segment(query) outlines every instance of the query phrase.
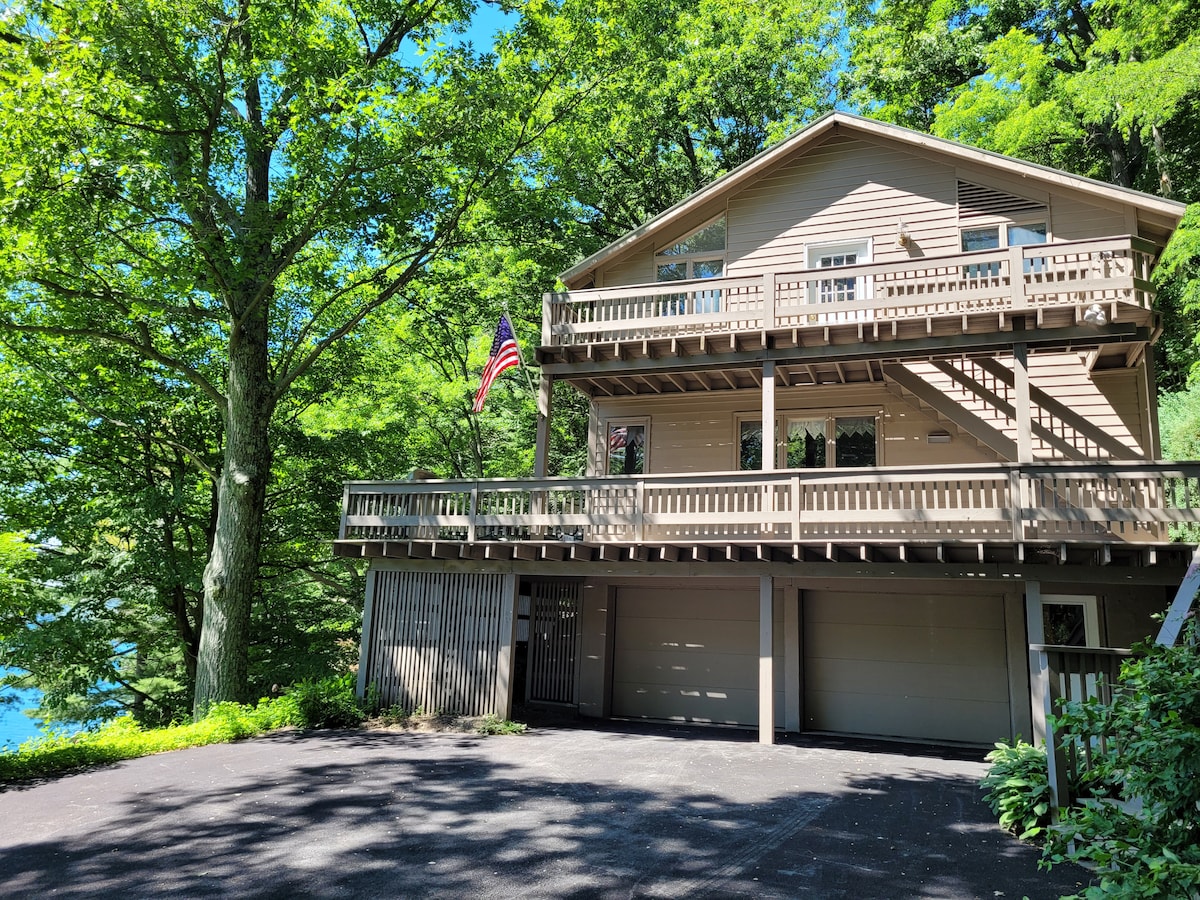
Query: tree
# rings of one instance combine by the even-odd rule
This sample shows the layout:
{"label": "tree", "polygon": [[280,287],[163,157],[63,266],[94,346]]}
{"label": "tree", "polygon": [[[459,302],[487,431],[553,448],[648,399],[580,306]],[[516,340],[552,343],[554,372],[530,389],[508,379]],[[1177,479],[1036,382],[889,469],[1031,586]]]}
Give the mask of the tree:
{"label": "tree", "polygon": [[[202,622],[196,663],[195,710],[245,695],[252,602],[259,573],[264,514],[274,455],[271,424],[294,387],[372,312],[411,290],[428,264],[455,244],[458,222],[490,189],[512,176],[512,163],[571,102],[572,94],[551,90],[571,81],[579,55],[568,43],[550,66],[527,67],[542,28],[601,28],[597,16],[540,3],[503,62],[441,39],[459,29],[473,6],[465,0],[383,0],[360,8],[337,0],[306,5],[257,0],[234,2],[69,0],[7,9],[1,34],[0,171],[6,193],[0,211],[0,328],[7,344],[22,342],[22,353],[50,352],[63,341],[133,355],[170,387],[185,383],[217,412],[213,526],[204,570]],[[604,53],[581,41],[588,51],[590,78],[605,77]],[[204,451],[183,445],[185,456],[203,470]]]}
{"label": "tree", "polygon": [[[1200,5],[1191,0],[1002,0],[981,4],[957,0],[928,3],[915,0],[885,0],[880,4],[856,3],[852,9],[850,65],[842,88],[871,115],[974,145],[1187,202],[1200,199],[1196,134],[1200,132]],[[1155,350],[1159,388],[1176,389],[1184,384],[1197,357],[1195,318],[1198,309],[1190,281],[1191,261],[1196,257],[1193,216],[1189,216],[1175,235],[1156,277],[1166,333]]]}

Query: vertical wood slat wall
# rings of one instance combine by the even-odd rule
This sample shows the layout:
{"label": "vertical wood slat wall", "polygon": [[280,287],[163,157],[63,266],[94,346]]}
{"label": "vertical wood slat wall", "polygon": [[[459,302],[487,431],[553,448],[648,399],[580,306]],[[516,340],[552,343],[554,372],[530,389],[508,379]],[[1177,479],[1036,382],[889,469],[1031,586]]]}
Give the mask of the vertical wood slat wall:
{"label": "vertical wood slat wall", "polygon": [[360,681],[365,690],[374,684],[382,706],[471,716],[488,715],[508,717],[510,692],[497,689],[499,684],[509,685],[514,622],[514,576],[501,574],[410,572],[378,570],[373,573]]}
{"label": "vertical wood slat wall", "polygon": [[529,638],[527,699],[534,702],[578,704],[576,677],[579,655],[581,582],[576,580],[537,579],[530,584],[531,608]]}

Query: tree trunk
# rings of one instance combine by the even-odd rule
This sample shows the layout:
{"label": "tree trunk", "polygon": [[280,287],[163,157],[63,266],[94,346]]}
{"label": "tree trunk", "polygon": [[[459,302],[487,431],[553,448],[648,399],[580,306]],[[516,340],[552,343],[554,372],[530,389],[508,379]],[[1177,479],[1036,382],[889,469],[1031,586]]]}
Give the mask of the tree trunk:
{"label": "tree trunk", "polygon": [[251,609],[258,571],[266,487],[271,465],[269,422],[274,408],[267,353],[266,303],[259,303],[233,328],[229,345],[230,350],[226,416],[226,443],[223,466],[217,492],[217,516],[212,548],[204,574],[204,613],[197,664],[193,714],[199,719],[214,702],[246,700]]}

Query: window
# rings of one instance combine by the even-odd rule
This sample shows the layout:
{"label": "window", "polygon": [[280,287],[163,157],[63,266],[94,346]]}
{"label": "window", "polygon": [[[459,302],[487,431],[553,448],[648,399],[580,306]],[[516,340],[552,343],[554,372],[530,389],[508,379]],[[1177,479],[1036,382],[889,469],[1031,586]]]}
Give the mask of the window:
{"label": "window", "polygon": [[[656,281],[663,282],[716,278],[723,276],[726,247],[726,219],[722,216],[669,247],[659,250],[656,256]],[[716,312],[720,310],[721,290],[706,290],[669,295],[663,299],[662,314],[669,315]],[[693,302],[688,306],[689,295]]]}
{"label": "window", "polygon": [[640,475],[646,473],[647,424],[643,422],[608,422],[606,429],[606,455],[607,459],[606,472],[610,475]]}
{"label": "window", "polygon": [[[803,417],[781,416],[784,438],[779,454],[787,468],[864,467],[878,465],[877,418],[874,414],[853,416],[809,414]],[[762,468],[762,432],[761,419],[738,419],[738,469],[753,470]]]}
{"label": "window", "polygon": [[[962,251],[966,252],[1042,244],[1047,242],[1047,227],[1045,222],[1001,225],[966,229],[961,232]],[[1000,262],[995,262],[971,264],[964,267],[964,276],[969,279],[1000,277]],[[1023,270],[1025,274],[1044,271],[1045,258],[1033,258],[1024,260]],[[1006,240],[1001,243],[1002,234]]]}
{"label": "window", "polygon": [[1041,602],[1044,644],[1064,646],[1093,647],[1099,646],[1097,603],[1095,596],[1044,595]]}
{"label": "window", "polygon": [[804,468],[825,467],[827,463],[827,423],[825,418],[818,419],[788,419],[786,426],[786,468]]}
{"label": "window", "polygon": [[[833,269],[858,265],[872,261],[870,240],[856,240],[841,243],[813,244],[808,247],[807,267],[817,269]],[[808,283],[810,302],[821,303],[850,302],[869,299],[871,295],[871,278],[860,275],[856,277],[828,278]],[[815,318],[825,322],[871,321],[871,310],[852,310],[842,313],[823,314]]]}

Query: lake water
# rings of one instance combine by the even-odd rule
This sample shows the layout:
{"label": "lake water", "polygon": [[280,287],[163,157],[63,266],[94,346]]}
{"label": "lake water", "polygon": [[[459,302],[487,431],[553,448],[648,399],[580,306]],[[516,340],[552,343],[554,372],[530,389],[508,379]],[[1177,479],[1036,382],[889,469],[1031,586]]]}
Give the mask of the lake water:
{"label": "lake water", "polygon": [[[6,699],[14,695],[18,698],[16,703],[0,705],[0,749],[14,749],[25,741],[40,734],[38,721],[30,718],[24,714],[23,710],[36,707],[40,698],[40,692],[35,689],[19,690],[3,688],[3,695]],[[7,673],[0,668],[0,676]]]}

